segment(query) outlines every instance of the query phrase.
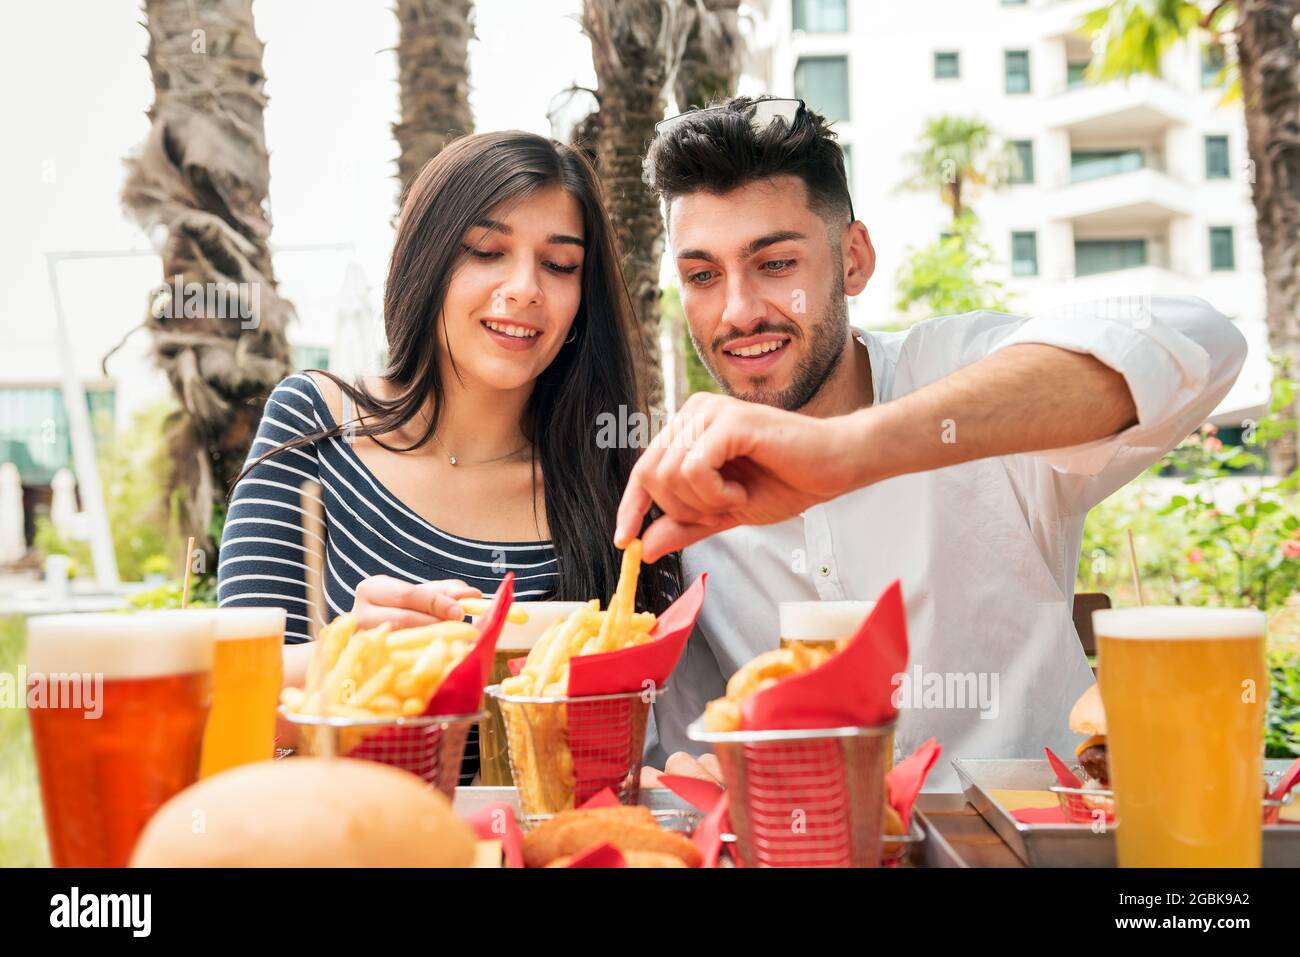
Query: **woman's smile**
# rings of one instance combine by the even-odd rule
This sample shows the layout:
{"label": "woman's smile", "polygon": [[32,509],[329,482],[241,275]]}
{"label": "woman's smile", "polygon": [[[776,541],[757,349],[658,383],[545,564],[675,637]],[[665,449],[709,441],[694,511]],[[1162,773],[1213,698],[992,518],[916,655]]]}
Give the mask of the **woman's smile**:
{"label": "woman's smile", "polygon": [[534,348],[543,335],[541,330],[534,326],[512,320],[484,319],[480,323],[490,340],[503,348],[515,351],[522,351]]}

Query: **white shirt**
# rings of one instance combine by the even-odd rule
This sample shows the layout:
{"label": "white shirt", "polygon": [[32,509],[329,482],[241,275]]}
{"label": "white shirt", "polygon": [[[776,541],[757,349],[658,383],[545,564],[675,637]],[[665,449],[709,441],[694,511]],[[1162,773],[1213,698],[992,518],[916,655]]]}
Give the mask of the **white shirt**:
{"label": "white shirt", "polygon": [[[658,768],[673,751],[706,752],[684,733],[740,666],[779,643],[777,603],[787,600],[873,600],[895,578],[901,579],[910,639],[909,679],[897,685],[902,704],[895,733],[896,752],[905,755],[931,735],[945,748],[927,783],[927,790],[957,790],[949,758],[1042,757],[1044,745],[1067,756],[1081,739],[1068,730],[1068,711],[1093,679],[1071,619],[1076,571],[1086,511],[1145,470],[1202,423],[1232,386],[1245,358],[1246,342],[1231,321],[1195,297],[1153,298],[1123,317],[1114,303],[1087,304],[1051,316],[1024,318],[984,311],[929,320],[900,333],[854,332],[869,351],[874,404],[889,402],[1013,343],[1044,343],[1092,355],[1124,375],[1136,404],[1138,423],[1115,436],[1068,449],[990,458],[893,478],[819,505],[784,523],[730,529],[684,551],[685,581],[710,571],[709,590],[698,625],[664,695],[656,704],[646,760]],[[949,425],[961,441],[961,421]]]}

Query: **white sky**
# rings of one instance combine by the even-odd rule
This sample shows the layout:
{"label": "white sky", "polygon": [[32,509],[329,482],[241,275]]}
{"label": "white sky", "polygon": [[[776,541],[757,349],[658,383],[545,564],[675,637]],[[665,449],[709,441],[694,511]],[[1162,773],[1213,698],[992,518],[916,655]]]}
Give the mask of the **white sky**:
{"label": "white sky", "polygon": [[[137,0],[42,0],[6,5],[6,28],[0,34],[0,127],[6,134],[0,170],[0,379],[54,377],[51,303],[43,253],[55,250],[149,249],[147,238],[120,210],[123,158],[145,137],[152,87],[144,55],[148,40]],[[266,112],[275,246],[352,243],[355,253],[281,253],[274,261],[283,292],[297,305],[305,336],[328,344],[344,267],[355,258],[365,272],[376,314],[391,241],[397,187],[391,126],[397,115],[396,20],[390,0],[353,0],[328,4],[306,0],[254,0],[255,25],[263,43],[269,105]],[[581,0],[476,0],[478,40],[471,47],[472,102],[478,130],[513,128],[550,133],[545,111],[553,96],[572,83],[594,86],[590,49],[576,22]],[[78,364],[85,370],[143,314],[147,292],[159,279],[156,258],[65,264],[60,273],[65,309],[78,333]]]}

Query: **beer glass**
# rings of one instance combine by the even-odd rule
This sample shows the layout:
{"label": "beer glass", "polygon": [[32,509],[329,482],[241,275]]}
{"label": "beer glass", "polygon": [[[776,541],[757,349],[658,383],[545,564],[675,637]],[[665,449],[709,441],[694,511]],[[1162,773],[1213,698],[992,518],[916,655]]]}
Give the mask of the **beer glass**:
{"label": "beer glass", "polygon": [[[523,609],[528,616],[528,621],[521,624],[505,623],[497,642],[492,673],[488,685],[498,684],[511,674],[508,665],[509,660],[525,657],[550,625],[566,618],[573,612],[586,607],[586,602],[547,601],[543,602],[516,602],[511,607]],[[489,716],[480,724],[480,783],[485,786],[511,786],[513,782],[510,769],[504,724],[497,700],[489,696],[484,704]]]}
{"label": "beer glass", "polygon": [[209,610],[215,623],[212,677],[213,687],[212,705],[203,741],[200,777],[204,778],[236,766],[273,758],[277,709],[283,676],[282,653],[286,616],[285,609],[272,607],[247,607]]}
{"label": "beer glass", "polygon": [[1260,867],[1262,850],[1261,819],[1264,714],[1269,692],[1265,655],[1266,615],[1254,610],[1175,607],[1148,607],[1097,611],[1092,618],[1098,643],[1098,677],[1107,723],[1107,745],[1111,784],[1116,794],[1117,854],[1120,867]]}
{"label": "beer glass", "polygon": [[825,647],[852,637],[875,606],[875,601],[802,601],[779,603],[780,645],[785,648],[797,643],[810,647]]}
{"label": "beer glass", "polygon": [[45,822],[52,863],[58,867],[125,867],[140,830],[160,805],[196,780],[205,721],[209,706],[215,621],[205,611],[171,610],[122,614],[66,614],[32,618],[28,624],[28,711],[40,780]]}

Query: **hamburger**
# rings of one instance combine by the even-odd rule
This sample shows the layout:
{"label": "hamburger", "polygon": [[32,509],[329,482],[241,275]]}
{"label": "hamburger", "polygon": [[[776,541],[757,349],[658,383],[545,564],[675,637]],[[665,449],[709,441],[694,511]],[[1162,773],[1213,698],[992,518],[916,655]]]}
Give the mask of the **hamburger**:
{"label": "hamburger", "polygon": [[1106,718],[1098,685],[1093,683],[1074,704],[1069,717],[1070,731],[1087,736],[1075,750],[1076,757],[1088,778],[1106,788],[1110,787],[1106,740],[1107,729]]}
{"label": "hamburger", "polygon": [[130,862],[133,867],[466,867],[474,865],[476,838],[467,824],[455,816],[447,799],[410,772],[372,762],[338,758],[299,757],[244,765],[205,779],[175,795],[154,814],[141,834]]}

